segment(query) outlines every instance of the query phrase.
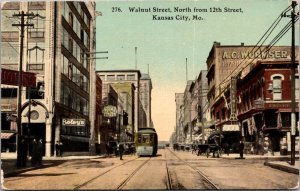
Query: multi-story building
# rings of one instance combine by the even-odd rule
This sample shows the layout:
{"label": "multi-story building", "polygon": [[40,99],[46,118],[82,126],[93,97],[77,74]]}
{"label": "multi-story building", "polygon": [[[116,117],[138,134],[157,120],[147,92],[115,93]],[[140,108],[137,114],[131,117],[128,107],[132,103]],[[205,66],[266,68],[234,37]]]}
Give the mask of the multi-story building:
{"label": "multi-story building", "polygon": [[187,84],[185,88],[184,95],[183,112],[183,130],[185,138],[185,142],[187,143],[191,143],[192,141],[192,125],[191,120],[192,122],[191,115],[192,108],[191,105],[191,95],[190,88],[193,82],[193,80],[189,80],[188,82],[187,80]]}
{"label": "multi-story building", "polygon": [[[146,74],[142,73],[140,81],[140,98],[143,110],[145,111],[146,117],[146,125],[143,127],[153,127],[153,124],[151,116],[151,102],[152,82],[149,74]],[[144,121],[144,120],[145,119],[141,120]]]}
{"label": "multi-story building", "polygon": [[175,129],[176,143],[182,142],[183,134],[183,120],[182,122],[183,116],[182,109],[184,101],[184,94],[182,93],[175,93],[176,112],[176,125]]}
{"label": "multi-story building", "polygon": [[[291,100],[291,95],[292,91],[291,86],[291,61],[258,61],[252,68],[250,72],[243,78],[239,79],[237,87],[237,94],[238,102],[237,106],[238,114],[237,116],[241,124],[241,134],[246,143],[247,149],[251,151],[251,146],[254,153],[265,153],[264,146],[268,145],[267,149],[273,152],[277,152],[281,151],[282,154],[286,153],[291,150],[290,140],[291,126],[291,113],[292,109]],[[295,82],[295,105],[296,123],[299,123],[299,94],[299,75],[296,71]],[[296,150],[299,150],[299,138],[298,136],[296,144]],[[299,131],[297,129],[295,135],[299,136]],[[296,62],[295,69],[298,64],[298,62]]]}
{"label": "multi-story building", "polygon": [[[224,92],[225,88],[229,85],[231,77],[239,75],[244,76],[249,72],[251,63],[253,63],[258,60],[285,60],[289,59],[290,47],[286,46],[275,46],[271,47],[267,52],[266,47],[262,47],[258,49],[254,46],[246,46],[242,43],[241,45],[222,45],[216,41],[211,50],[207,59],[207,65],[208,91],[207,98],[208,96],[209,107],[213,109],[213,105],[217,102],[220,97],[224,96]],[[216,111],[211,110],[211,115],[212,119],[216,122],[218,121],[213,114]]]}
{"label": "multi-story building", "polygon": [[[45,148],[45,155],[48,156],[54,154],[54,144],[58,139],[63,142],[65,151],[90,151],[89,145],[94,144],[90,134],[94,132],[94,124],[95,116],[88,114],[94,111],[95,103],[95,93],[91,93],[91,89],[94,91],[95,81],[94,61],[89,58],[89,52],[94,52],[95,46],[94,29],[95,31],[95,2],[49,2],[36,1],[32,2],[7,2],[2,7],[2,25],[6,25],[2,29],[2,54],[1,58],[2,66],[8,69],[18,70],[20,49],[19,32],[17,28],[11,26],[12,23],[18,23],[20,18],[16,17],[12,18],[13,14],[22,11],[26,13],[33,13],[35,16],[26,19],[29,23],[34,24],[34,28],[27,27],[24,37],[24,50],[22,67],[24,71],[35,73],[37,78],[37,88],[22,88],[22,131],[17,133],[25,135],[30,139],[37,138],[43,140]],[[17,87],[10,87],[13,93]],[[15,96],[11,99],[16,99],[15,94],[11,94]]]}
{"label": "multi-story building", "polygon": [[[207,60],[208,70],[207,74],[209,91],[207,96],[208,96],[210,116],[213,123],[212,127],[217,131],[222,132],[224,136],[223,142],[227,142],[238,151],[238,142],[244,138],[243,123],[246,127],[246,123],[240,121],[242,115],[239,115],[237,108],[239,101],[236,96],[236,92],[239,91],[239,87],[237,87],[236,83],[238,79],[242,79],[249,74],[256,62],[260,61],[265,63],[270,62],[284,63],[290,61],[290,51],[291,47],[285,46],[273,46],[267,52],[265,47],[258,48],[253,46],[244,46],[244,43],[240,46],[221,46],[220,43],[215,43]],[[244,98],[248,104],[250,103],[253,96],[252,88],[250,88],[252,93],[246,95],[248,96]],[[252,121],[248,120],[247,123],[252,124]],[[252,82],[252,79],[248,80]]]}
{"label": "multi-story building", "polygon": [[195,136],[194,140],[200,141],[201,140],[203,144],[209,133],[206,131],[208,125],[207,123],[207,119],[205,115],[205,113],[207,110],[208,106],[207,99],[206,94],[207,96],[207,80],[206,76],[207,72],[206,70],[201,70],[197,78],[190,88],[190,91],[192,95],[192,124]]}
{"label": "multi-story building", "polygon": [[133,115],[132,122],[133,127],[131,132],[132,134],[138,130],[139,127],[140,129],[139,122],[139,98],[140,82],[141,74],[139,70],[106,70],[104,71],[97,71],[97,75],[99,75],[102,80],[103,84],[113,84],[124,83],[128,83],[132,84],[132,88],[134,93],[131,96],[133,100],[132,103],[132,111]]}
{"label": "multi-story building", "polygon": [[[105,144],[110,141],[115,141],[117,140],[119,135],[118,132],[118,122],[119,118],[118,114],[114,114],[116,115],[111,117],[110,116],[106,116],[102,114],[102,118],[100,121],[100,153],[104,153],[105,151]],[[103,111],[105,106],[112,106],[116,108],[118,108],[119,98],[118,94],[113,87],[109,84],[103,83],[102,88],[102,103],[101,107]]]}
{"label": "multi-story building", "polygon": [[134,118],[134,85],[130,82],[122,82],[118,83],[111,84],[111,85],[117,92],[119,97],[120,103],[118,106],[119,114],[121,114],[120,118],[124,118],[124,115],[127,115],[127,123],[129,124],[123,124],[124,120],[123,121],[123,122],[119,124],[123,126],[121,127],[120,132],[120,137],[122,142],[131,141],[135,140],[134,139],[134,133],[133,135],[134,130],[133,126]]}

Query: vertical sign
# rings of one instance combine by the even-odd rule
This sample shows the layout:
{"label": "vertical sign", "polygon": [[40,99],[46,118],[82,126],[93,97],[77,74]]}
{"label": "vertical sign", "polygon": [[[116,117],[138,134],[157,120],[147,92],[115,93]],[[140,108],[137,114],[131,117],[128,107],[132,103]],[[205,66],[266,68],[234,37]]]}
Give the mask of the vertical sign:
{"label": "vertical sign", "polygon": [[231,77],[230,92],[230,108],[231,112],[230,115],[230,119],[231,121],[235,121],[237,120],[236,107],[237,107],[236,104],[237,104],[236,97],[237,83],[237,79],[234,75],[234,77]]}

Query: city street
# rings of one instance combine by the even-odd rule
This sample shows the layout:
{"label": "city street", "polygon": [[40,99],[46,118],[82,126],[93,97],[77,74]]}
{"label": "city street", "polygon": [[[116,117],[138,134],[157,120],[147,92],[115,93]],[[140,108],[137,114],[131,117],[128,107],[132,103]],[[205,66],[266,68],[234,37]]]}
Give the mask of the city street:
{"label": "city street", "polygon": [[24,189],[28,190],[37,189],[69,189],[76,190],[99,189],[198,189],[285,189],[297,187],[298,175],[281,171],[265,166],[263,160],[253,160],[251,159],[241,160],[218,158],[199,156],[186,151],[174,151],[169,148],[165,149],[159,149],[157,157],[138,157],[134,155],[125,155],[122,160],[115,156],[105,158],[101,157],[92,159],[54,160],[55,165],[46,168],[42,168],[29,171],[10,177],[4,179],[4,186],[8,189]]}

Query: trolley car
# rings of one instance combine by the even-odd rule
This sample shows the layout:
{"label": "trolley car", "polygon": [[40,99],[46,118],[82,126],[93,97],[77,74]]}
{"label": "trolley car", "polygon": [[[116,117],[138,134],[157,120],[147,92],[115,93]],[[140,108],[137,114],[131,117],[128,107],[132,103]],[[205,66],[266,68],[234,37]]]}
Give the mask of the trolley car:
{"label": "trolley car", "polygon": [[135,134],[135,138],[136,152],[138,156],[155,156],[157,152],[157,147],[158,141],[157,134],[154,128],[142,128],[138,130],[139,131]]}

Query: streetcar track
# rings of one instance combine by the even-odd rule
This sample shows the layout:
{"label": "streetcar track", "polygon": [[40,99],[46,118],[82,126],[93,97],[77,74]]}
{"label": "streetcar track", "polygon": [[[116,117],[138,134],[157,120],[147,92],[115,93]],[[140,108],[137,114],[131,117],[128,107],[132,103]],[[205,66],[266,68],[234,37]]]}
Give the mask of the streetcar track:
{"label": "streetcar track", "polygon": [[149,159],[145,161],[140,165],[126,178],[120,183],[116,189],[117,190],[121,190],[130,180],[142,167],[150,161],[151,157]]}
{"label": "streetcar track", "polygon": [[209,184],[210,187],[212,187],[212,189],[216,189],[219,190],[220,188],[214,183],[212,182],[214,181],[210,180],[211,179],[207,177],[201,170],[197,169],[197,170],[194,168],[187,162],[177,156],[174,152],[169,149],[168,149],[170,152],[171,153],[177,158],[185,164],[195,171],[203,178],[205,182]]}
{"label": "streetcar track", "polygon": [[[166,163],[166,168],[167,176],[167,180],[166,184],[167,190],[172,190],[172,183],[170,182],[172,182],[169,169],[168,165],[168,161],[169,160],[165,159]],[[166,156],[166,151],[164,148],[165,158]]]}
{"label": "streetcar track", "polygon": [[77,190],[84,186],[85,186],[98,178],[115,169],[116,169],[116,168],[121,166],[125,164],[133,161],[139,158],[138,156],[137,158],[135,158],[131,160],[129,160],[123,163],[112,168],[107,170],[108,171],[103,172],[87,181],[75,187],[73,190]]}

